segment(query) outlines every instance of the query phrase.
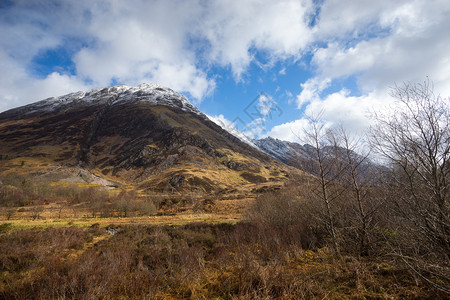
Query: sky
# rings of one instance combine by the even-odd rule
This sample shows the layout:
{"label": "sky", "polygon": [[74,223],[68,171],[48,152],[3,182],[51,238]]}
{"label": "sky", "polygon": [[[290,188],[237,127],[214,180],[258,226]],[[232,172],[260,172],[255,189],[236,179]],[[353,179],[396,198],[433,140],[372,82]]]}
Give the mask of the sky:
{"label": "sky", "polygon": [[183,94],[203,112],[219,123],[242,132],[249,138],[271,137],[297,142],[308,122],[308,116],[321,114],[329,126],[340,124],[349,131],[362,132],[371,124],[370,112],[389,109],[392,102],[389,92],[396,85],[432,80],[435,92],[445,97],[450,95],[450,1],[446,0],[297,0],[184,0],[76,0],[0,0],[0,112],[50,97],[78,91],[120,84],[135,85],[147,82],[161,84]]}

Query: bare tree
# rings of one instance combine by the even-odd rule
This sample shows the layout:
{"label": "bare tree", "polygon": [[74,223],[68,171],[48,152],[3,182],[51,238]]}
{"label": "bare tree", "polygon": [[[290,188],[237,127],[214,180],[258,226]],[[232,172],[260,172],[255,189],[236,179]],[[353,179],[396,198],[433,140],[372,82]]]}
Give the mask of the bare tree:
{"label": "bare tree", "polygon": [[310,150],[313,158],[308,162],[304,163],[303,168],[313,174],[317,176],[312,179],[315,181],[312,186],[312,196],[320,201],[319,217],[324,223],[327,232],[331,240],[334,252],[339,255],[340,251],[336,229],[333,208],[333,203],[339,196],[340,192],[336,191],[335,182],[340,173],[339,167],[332,152],[330,154],[330,148],[325,147],[330,143],[329,139],[330,137],[325,128],[325,124],[321,119],[321,113],[317,116],[313,116],[309,118],[310,128],[305,130],[303,141],[312,147]]}
{"label": "bare tree", "polygon": [[[450,166],[450,99],[436,96],[429,81],[419,84],[406,84],[394,87],[391,94],[396,100],[396,106],[388,114],[374,114],[377,124],[373,129],[371,135],[371,145],[390,165],[392,187],[397,191],[393,200],[397,208],[396,212],[406,230],[414,234],[414,241],[408,241],[417,247],[414,253],[407,255],[403,248],[402,257],[423,278],[441,289],[450,291],[434,281],[428,280],[426,276],[431,276],[449,284],[450,256],[450,222],[449,218],[450,200],[449,194]],[[425,260],[433,260],[433,263],[424,264]]]}
{"label": "bare tree", "polygon": [[345,189],[347,196],[350,201],[351,211],[357,214],[351,222],[356,222],[356,228],[358,243],[358,249],[359,255],[368,255],[368,249],[370,245],[370,237],[369,232],[373,225],[372,223],[377,212],[383,202],[379,197],[374,197],[374,192],[378,184],[378,170],[369,159],[370,150],[363,151],[361,146],[364,142],[359,138],[349,134],[342,125],[341,125],[331,132],[334,137],[334,147],[336,152],[340,152],[338,159],[343,165],[339,176],[340,182]]}
{"label": "bare tree", "polygon": [[118,211],[120,217],[127,217],[129,212],[134,208],[134,203],[137,197],[137,192],[135,191],[128,191],[122,190],[117,196],[115,200],[114,201],[115,206]]}
{"label": "bare tree", "polygon": [[16,213],[16,209],[14,208],[9,208],[5,210],[5,215],[8,221],[9,220],[10,220],[15,213]]}
{"label": "bare tree", "polygon": [[37,206],[33,206],[30,211],[31,211],[31,216],[33,220],[37,220],[41,218],[41,214],[43,211],[44,210],[43,207]]}

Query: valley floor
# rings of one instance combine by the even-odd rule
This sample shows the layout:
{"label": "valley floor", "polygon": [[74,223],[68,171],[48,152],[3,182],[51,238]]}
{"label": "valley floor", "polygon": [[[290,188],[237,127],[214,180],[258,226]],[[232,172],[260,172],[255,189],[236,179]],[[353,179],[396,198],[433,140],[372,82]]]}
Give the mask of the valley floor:
{"label": "valley floor", "polygon": [[357,258],[353,256],[335,257],[326,247],[315,250],[304,249],[296,238],[274,228],[265,228],[261,226],[214,214],[181,214],[174,216],[162,216],[135,218],[122,218],[19,220],[2,221],[0,228],[0,299],[241,299],[435,299],[443,296],[429,289],[411,276],[404,267],[388,257]]}
{"label": "valley floor", "polygon": [[240,221],[241,215],[236,213],[232,214],[200,213],[181,213],[177,214],[172,214],[152,216],[132,217],[108,217],[104,218],[100,217],[96,218],[84,217],[48,218],[42,218],[35,220],[28,218],[20,219],[0,220],[0,226],[8,223],[11,229],[27,229],[36,228],[59,227],[66,227],[70,226],[81,227],[88,227],[97,224],[102,227],[112,224],[123,225],[184,225],[197,222],[202,222],[210,224],[225,223],[235,224]]}
{"label": "valley floor", "polygon": [[97,217],[93,217],[91,210],[77,207],[70,207],[65,203],[51,203],[46,205],[30,206],[23,208],[13,208],[14,213],[8,219],[7,214],[8,208],[0,208],[0,224],[6,223],[11,224],[12,228],[21,229],[40,227],[63,227],[67,226],[88,227],[94,224],[105,226],[112,223],[116,224],[153,225],[183,225],[195,222],[203,222],[211,224],[222,223],[228,223],[235,224],[241,220],[246,209],[254,202],[254,198],[243,198],[241,199],[231,199],[215,201],[207,210],[198,211],[194,212],[192,207],[185,207],[172,209],[168,208],[148,216],[137,216],[132,213],[127,217],[120,217],[114,216],[102,217],[100,212]]}
{"label": "valley floor", "polygon": [[91,188],[69,186],[63,188],[34,185],[22,187],[24,180],[17,180],[17,185],[2,186],[4,205],[0,210],[0,299],[411,299],[449,299],[446,295],[426,284],[387,250],[385,244],[377,244],[372,255],[361,257],[357,255],[350,244],[338,256],[331,250],[326,236],[314,229],[313,222],[298,211],[301,202],[290,202],[298,192],[261,193],[257,192],[245,194],[243,190],[230,195],[182,194],[154,194],[142,195],[134,191],[104,191]]}

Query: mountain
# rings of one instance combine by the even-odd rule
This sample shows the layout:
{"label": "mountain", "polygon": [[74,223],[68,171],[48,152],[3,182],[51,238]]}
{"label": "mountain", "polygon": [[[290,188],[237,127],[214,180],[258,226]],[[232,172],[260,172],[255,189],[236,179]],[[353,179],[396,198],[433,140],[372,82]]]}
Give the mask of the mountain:
{"label": "mountain", "polygon": [[0,176],[13,171],[47,178],[52,180],[72,182],[78,181],[162,192],[192,190],[207,192],[226,193],[240,188],[253,189],[274,184],[281,184],[288,176],[288,172],[297,172],[235,137],[210,120],[183,96],[168,88],[153,84],[143,84],[136,87],[123,85],[70,94],[48,99],[0,113]]}
{"label": "mountain", "polygon": [[[267,137],[268,138],[253,140],[253,142],[258,149],[288,165],[302,170],[313,175],[319,175],[318,170],[315,148],[312,146],[307,144],[301,145],[300,144]],[[358,164],[357,168],[359,176],[363,179],[374,179],[375,175],[380,176],[387,172],[384,166],[374,163],[368,158],[350,150],[350,154],[353,160]],[[321,149],[325,158],[330,158],[330,163],[335,164],[337,159],[340,163],[342,168],[348,161],[347,152],[345,148],[338,147],[337,150],[331,146],[325,146]],[[343,172],[348,172],[348,168],[341,171]],[[336,174],[331,173],[334,178]]]}
{"label": "mountain", "polygon": [[253,143],[263,152],[279,160],[288,165],[299,167],[299,163],[303,160],[307,159],[311,159],[313,154],[312,151],[313,151],[312,146],[308,145],[303,146],[297,143],[290,142],[272,138],[273,137],[266,137],[268,138],[254,140]]}

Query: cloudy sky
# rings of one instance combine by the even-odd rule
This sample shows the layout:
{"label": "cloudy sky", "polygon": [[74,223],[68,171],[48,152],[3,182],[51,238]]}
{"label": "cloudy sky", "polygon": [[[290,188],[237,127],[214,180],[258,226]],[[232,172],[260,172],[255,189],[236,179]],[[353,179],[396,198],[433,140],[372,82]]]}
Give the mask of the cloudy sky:
{"label": "cloudy sky", "polygon": [[339,122],[352,131],[368,126],[367,114],[370,110],[383,108],[390,103],[389,88],[403,82],[423,82],[428,77],[433,81],[435,90],[444,96],[450,96],[450,2],[446,0],[369,0],[300,0],[296,1],[230,0],[166,0],[156,1],[134,0],[32,0],[0,0],[0,112],[52,96],[118,84],[136,85],[145,82],[159,83],[182,93],[206,114],[253,137],[270,135],[281,139],[295,141],[298,132],[306,122],[306,115],[321,112],[331,125]]}

